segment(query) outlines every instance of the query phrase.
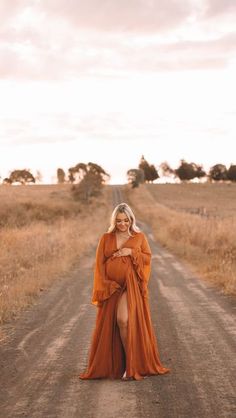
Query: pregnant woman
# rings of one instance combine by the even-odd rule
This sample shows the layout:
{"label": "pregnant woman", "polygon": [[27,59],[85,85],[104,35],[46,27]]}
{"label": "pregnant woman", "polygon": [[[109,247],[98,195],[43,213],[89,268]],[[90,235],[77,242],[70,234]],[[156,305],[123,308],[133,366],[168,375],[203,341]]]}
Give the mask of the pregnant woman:
{"label": "pregnant woman", "polygon": [[130,207],[125,203],[121,203],[114,210],[111,217],[111,223],[108,231],[102,235],[97,247],[95,264],[92,303],[97,306],[97,313],[96,322],[91,341],[87,370],[78,376],[82,379],[92,379],[105,378],[129,380],[141,380],[147,376],[167,373],[171,370],[162,365],[159,356],[157,342],[152,324],[149,305],[148,284],[151,268],[151,251],[145,234],[137,227],[134,214]]}

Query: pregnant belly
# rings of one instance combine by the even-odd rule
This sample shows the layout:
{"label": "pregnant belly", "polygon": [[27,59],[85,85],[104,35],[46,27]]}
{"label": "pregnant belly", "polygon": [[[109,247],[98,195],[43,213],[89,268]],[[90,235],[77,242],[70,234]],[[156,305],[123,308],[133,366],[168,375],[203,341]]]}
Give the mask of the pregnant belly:
{"label": "pregnant belly", "polygon": [[106,263],[106,273],[109,279],[116,281],[120,284],[121,284],[122,286],[126,279],[126,275],[129,264],[129,260],[125,257],[117,257],[113,259],[109,258]]}

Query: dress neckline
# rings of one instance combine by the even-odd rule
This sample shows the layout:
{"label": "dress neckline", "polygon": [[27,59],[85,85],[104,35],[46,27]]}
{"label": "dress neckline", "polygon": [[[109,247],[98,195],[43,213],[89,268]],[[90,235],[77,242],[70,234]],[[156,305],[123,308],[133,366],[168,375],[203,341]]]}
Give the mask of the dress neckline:
{"label": "dress neckline", "polygon": [[127,240],[124,242],[123,243],[119,248],[117,244],[117,239],[116,232],[114,232],[115,245],[116,249],[117,250],[121,249],[125,244],[127,244],[128,241],[132,238],[133,238],[133,236],[129,236]]}

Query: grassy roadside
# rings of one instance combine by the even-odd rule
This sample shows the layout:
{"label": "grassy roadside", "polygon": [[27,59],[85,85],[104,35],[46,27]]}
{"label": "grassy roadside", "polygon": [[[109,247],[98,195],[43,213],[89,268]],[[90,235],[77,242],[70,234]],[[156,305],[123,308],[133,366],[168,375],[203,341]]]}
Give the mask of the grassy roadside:
{"label": "grassy roadside", "polygon": [[17,317],[20,311],[34,302],[37,297],[45,288],[49,287],[58,276],[70,271],[80,260],[83,255],[97,242],[99,235],[107,229],[108,223],[107,213],[111,214],[112,206],[112,189],[104,187],[103,195],[86,206],[72,200],[68,187],[61,188],[56,185],[50,188],[37,189],[38,185],[28,189],[19,187],[14,191],[11,187],[8,195],[6,188],[0,190],[0,197],[2,197],[1,214],[1,220],[5,219],[5,224],[0,224],[0,263],[1,267],[0,276],[0,324],[8,320]]}
{"label": "grassy roadside", "polygon": [[[132,189],[128,186],[125,186],[124,191],[127,201],[135,211],[137,217],[144,221],[149,221],[153,229],[154,236],[159,242],[181,258],[187,261],[196,272],[204,279],[221,289],[226,294],[236,295],[236,217],[232,216],[229,218],[204,217],[197,214],[193,214],[179,211],[157,202],[156,198],[151,192],[149,187],[143,185],[136,189]],[[174,200],[172,196],[172,203],[174,206]]]}

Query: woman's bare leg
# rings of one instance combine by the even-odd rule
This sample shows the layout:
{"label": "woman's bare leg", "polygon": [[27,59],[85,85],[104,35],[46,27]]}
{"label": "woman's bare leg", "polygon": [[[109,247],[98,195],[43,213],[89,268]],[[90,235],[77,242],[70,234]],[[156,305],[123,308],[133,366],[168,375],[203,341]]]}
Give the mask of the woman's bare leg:
{"label": "woman's bare leg", "polygon": [[128,319],[128,315],[127,296],[127,291],[124,291],[119,301],[118,307],[117,310],[117,322],[119,327],[120,333],[121,338],[125,352],[126,354],[127,346],[127,337]]}

